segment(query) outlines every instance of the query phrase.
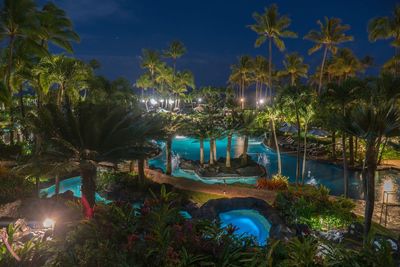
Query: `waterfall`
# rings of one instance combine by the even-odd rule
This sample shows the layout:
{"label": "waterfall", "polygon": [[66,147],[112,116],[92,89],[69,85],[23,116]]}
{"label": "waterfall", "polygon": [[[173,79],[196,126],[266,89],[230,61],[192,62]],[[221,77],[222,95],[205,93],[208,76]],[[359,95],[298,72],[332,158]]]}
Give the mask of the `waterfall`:
{"label": "waterfall", "polygon": [[179,168],[180,162],[180,158],[179,154],[173,154],[172,157],[172,171],[173,171],[177,168]]}
{"label": "waterfall", "polygon": [[267,164],[268,166],[270,162],[268,157],[266,153],[262,153],[258,154],[258,156],[257,163],[262,166],[266,168],[267,168]]}
{"label": "waterfall", "polygon": [[306,183],[306,184],[314,186],[317,186],[319,184],[317,180],[316,180],[314,176],[310,178]]}

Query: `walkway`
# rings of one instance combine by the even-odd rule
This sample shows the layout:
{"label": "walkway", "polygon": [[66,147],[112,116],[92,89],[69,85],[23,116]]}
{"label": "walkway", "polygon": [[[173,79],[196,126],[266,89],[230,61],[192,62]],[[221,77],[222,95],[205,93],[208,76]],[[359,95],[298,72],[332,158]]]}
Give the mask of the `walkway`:
{"label": "walkway", "polygon": [[[188,179],[172,177],[154,170],[146,169],[145,172],[147,177],[154,182],[160,183],[169,184],[179,189],[200,192],[210,194],[218,195],[229,198],[238,197],[253,197],[261,199],[270,204],[274,202],[277,193],[273,191],[261,190],[233,185],[215,184],[208,184]],[[396,232],[396,233],[400,233],[400,208],[393,208],[389,210],[387,228]],[[364,216],[364,210],[365,202],[361,200],[357,200],[355,209],[353,211],[357,216]],[[372,220],[379,224],[380,213],[381,207],[380,203],[376,202],[373,218]]]}

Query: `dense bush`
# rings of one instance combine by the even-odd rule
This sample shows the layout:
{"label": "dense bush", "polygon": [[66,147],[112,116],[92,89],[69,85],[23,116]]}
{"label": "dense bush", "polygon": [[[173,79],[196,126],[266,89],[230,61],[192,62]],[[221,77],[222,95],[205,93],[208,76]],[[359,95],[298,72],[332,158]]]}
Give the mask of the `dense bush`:
{"label": "dense bush", "polygon": [[137,186],[136,175],[134,174],[123,172],[114,172],[104,171],[98,173],[96,181],[97,191],[103,191],[109,188],[109,187],[117,184],[122,185],[127,188],[134,188]]}
{"label": "dense bush", "polygon": [[278,194],[275,202],[275,206],[288,224],[292,224],[303,223],[309,225],[312,229],[317,230],[344,229],[355,219],[351,211],[354,207],[354,203],[350,200],[342,198],[332,199],[334,198],[329,197],[329,190],[322,186],[317,188],[306,188],[306,190],[294,190],[292,189]]}
{"label": "dense bush", "polygon": [[27,197],[32,195],[34,188],[34,183],[28,179],[24,177],[15,174],[11,172],[7,169],[3,167],[0,167],[0,204],[11,202],[21,198]]}
{"label": "dense bush", "polygon": [[395,260],[387,244],[382,243],[378,247],[370,240],[364,248],[357,250],[351,249],[312,237],[302,238],[296,238],[286,241],[269,240],[268,247],[259,247],[250,239],[241,238],[233,234],[235,229],[229,226],[221,230],[219,223],[201,220],[187,220],[178,214],[180,209],[176,207],[177,195],[162,188],[159,195],[152,193],[153,197],[146,200],[144,204],[139,210],[133,209],[131,205],[126,203],[120,203],[96,206],[94,218],[89,221],[83,220],[72,227],[65,238],[60,237],[53,241],[36,242],[33,244],[29,241],[15,250],[22,260],[18,264],[8,254],[0,240],[0,266],[145,266],[173,266],[177,267],[190,266],[279,266],[283,267],[292,266],[304,267],[315,266],[363,266],[368,267],[383,266],[388,267],[395,266]]}
{"label": "dense bush", "polygon": [[277,190],[284,190],[288,189],[289,182],[289,178],[285,176],[278,174],[277,174],[273,176],[272,179],[265,178],[261,178],[257,180],[257,182],[256,186],[258,189]]}

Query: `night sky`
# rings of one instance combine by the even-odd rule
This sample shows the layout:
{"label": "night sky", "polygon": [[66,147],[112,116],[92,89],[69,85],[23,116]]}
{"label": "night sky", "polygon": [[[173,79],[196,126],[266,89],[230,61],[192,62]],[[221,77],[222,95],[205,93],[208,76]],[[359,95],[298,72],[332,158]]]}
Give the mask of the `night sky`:
{"label": "night sky", "polygon": [[[290,29],[300,34],[298,39],[286,39],[287,52],[297,51],[302,54],[313,72],[321,60],[322,52],[308,56],[307,51],[312,45],[310,41],[303,40],[303,36],[311,29],[318,27],[316,21],[324,16],[333,16],[341,18],[344,23],[352,25],[349,33],[355,37],[355,41],[346,43],[359,57],[372,56],[375,60],[375,66],[366,74],[377,74],[378,66],[394,55],[394,49],[389,46],[389,41],[380,41],[370,44],[366,30],[368,21],[373,17],[391,15],[397,0],[303,0],[262,1],[258,0],[149,0],[54,0],[56,4],[65,9],[74,22],[76,30],[81,37],[81,43],[75,46],[75,55],[83,60],[98,59],[102,66],[99,72],[112,79],[122,76],[134,82],[142,71],[139,66],[139,58],[142,48],[163,49],[172,40],[181,40],[186,46],[189,52],[178,63],[178,69],[189,69],[194,73],[197,86],[211,85],[216,86],[225,86],[230,70],[230,65],[237,61],[238,55],[266,55],[266,47],[254,48],[254,42],[257,35],[245,26],[253,23],[252,12],[263,12],[263,7],[277,2],[281,14],[287,14],[293,19]],[[274,48],[274,62],[279,68],[284,55]]]}

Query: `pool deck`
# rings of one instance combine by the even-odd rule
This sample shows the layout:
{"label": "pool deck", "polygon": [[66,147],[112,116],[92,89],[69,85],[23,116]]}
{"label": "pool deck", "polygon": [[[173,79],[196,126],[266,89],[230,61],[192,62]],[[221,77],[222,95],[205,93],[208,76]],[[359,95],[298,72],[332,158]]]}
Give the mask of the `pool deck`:
{"label": "pool deck", "polygon": [[[238,197],[253,197],[261,199],[270,204],[274,202],[277,194],[275,191],[261,190],[254,188],[250,188],[232,185],[216,184],[207,184],[187,179],[172,177],[154,170],[146,169],[145,173],[148,179],[161,184],[169,184],[179,189],[218,195],[229,198]],[[388,213],[387,228],[399,234],[400,234],[400,207],[390,207]],[[361,200],[355,200],[356,208],[352,211],[358,216],[363,216],[364,214],[365,201]],[[381,209],[381,203],[376,202],[373,217],[373,221],[379,224]]]}

